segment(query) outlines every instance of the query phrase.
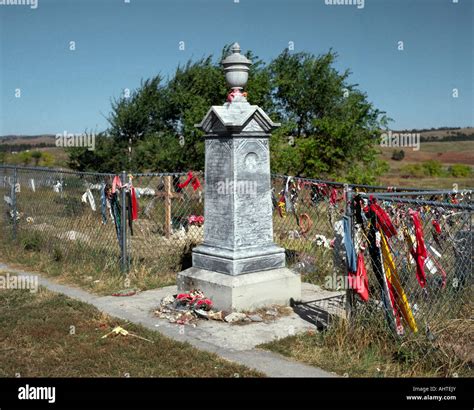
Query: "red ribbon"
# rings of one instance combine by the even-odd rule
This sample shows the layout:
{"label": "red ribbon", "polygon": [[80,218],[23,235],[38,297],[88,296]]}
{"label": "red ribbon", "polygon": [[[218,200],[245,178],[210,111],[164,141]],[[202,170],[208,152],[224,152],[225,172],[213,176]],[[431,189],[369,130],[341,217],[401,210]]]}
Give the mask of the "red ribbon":
{"label": "red ribbon", "polygon": [[438,221],[437,220],[433,220],[432,223],[433,227],[434,227],[437,234],[441,234],[441,229]]}
{"label": "red ribbon", "polygon": [[416,263],[417,268],[416,273],[417,279],[421,287],[424,288],[426,283],[426,276],[424,271],[424,267],[425,261],[427,257],[427,252],[426,247],[424,241],[422,227],[420,218],[418,212],[410,209],[409,213],[412,218],[415,227],[416,245],[416,249],[411,248],[411,253]]}
{"label": "red ribbon", "polygon": [[131,191],[130,189],[131,195],[132,214],[132,221],[137,220],[138,218],[138,204],[135,189],[134,187],[131,187]]}
{"label": "red ribbon", "polygon": [[353,273],[354,272],[349,272],[348,280],[350,288],[354,290],[361,298],[364,301],[368,301],[369,297],[368,286],[368,278],[365,266],[363,252],[360,252],[358,256],[357,263],[357,272]]}
{"label": "red ribbon", "polygon": [[197,177],[193,176],[193,174],[190,170],[187,175],[188,175],[186,181],[178,184],[178,187],[182,189],[188,186],[190,182],[192,186],[194,191],[195,191],[201,186],[200,182]]}
{"label": "red ribbon", "polygon": [[390,238],[397,235],[397,230],[393,225],[388,215],[377,203],[375,198],[371,194],[370,198],[370,208],[376,215],[378,223],[387,238]]}
{"label": "red ribbon", "polygon": [[331,205],[335,205],[337,201],[337,190],[334,188],[332,188],[330,193],[330,197],[329,200]]}
{"label": "red ribbon", "polygon": [[202,225],[204,222],[204,218],[205,217],[201,216],[192,215],[188,217],[188,223],[191,224],[195,224]]}

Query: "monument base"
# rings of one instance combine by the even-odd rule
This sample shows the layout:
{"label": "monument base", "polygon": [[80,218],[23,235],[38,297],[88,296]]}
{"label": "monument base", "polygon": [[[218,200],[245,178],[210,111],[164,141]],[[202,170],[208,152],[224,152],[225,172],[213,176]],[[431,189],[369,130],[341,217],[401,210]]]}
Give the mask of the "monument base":
{"label": "monument base", "polygon": [[192,252],[192,266],[194,267],[236,276],[249,273],[269,270],[273,270],[285,267],[285,250],[272,243],[268,245],[259,247],[258,249],[244,248],[234,250],[230,250],[202,244],[194,248]]}
{"label": "monument base", "polygon": [[289,305],[290,298],[301,300],[301,280],[299,275],[286,268],[282,268],[245,274],[234,276],[213,271],[192,267],[177,274],[177,284],[179,292],[186,292],[192,289],[201,289],[205,295],[213,301],[215,309],[227,311],[247,311],[274,304],[281,305]]}

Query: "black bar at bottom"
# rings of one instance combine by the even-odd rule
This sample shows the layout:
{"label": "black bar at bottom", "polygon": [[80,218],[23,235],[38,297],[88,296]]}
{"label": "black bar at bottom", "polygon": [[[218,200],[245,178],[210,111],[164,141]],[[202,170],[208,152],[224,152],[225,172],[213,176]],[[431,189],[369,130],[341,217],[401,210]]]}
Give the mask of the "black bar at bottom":
{"label": "black bar at bottom", "polygon": [[[436,378],[396,379],[392,378],[360,379],[341,378],[303,379],[244,379],[240,378],[220,379],[162,379],[106,378],[92,379],[15,378],[11,379],[0,379],[0,410],[28,408],[82,409],[121,408],[133,409],[150,408],[159,409],[262,408],[279,408],[298,409],[307,404],[319,409],[339,408],[364,409],[386,409],[390,408],[407,409],[472,409],[472,395],[473,379],[459,378],[442,379]],[[49,403],[47,399],[19,399],[20,388],[31,390],[31,387],[55,387],[55,403]]]}

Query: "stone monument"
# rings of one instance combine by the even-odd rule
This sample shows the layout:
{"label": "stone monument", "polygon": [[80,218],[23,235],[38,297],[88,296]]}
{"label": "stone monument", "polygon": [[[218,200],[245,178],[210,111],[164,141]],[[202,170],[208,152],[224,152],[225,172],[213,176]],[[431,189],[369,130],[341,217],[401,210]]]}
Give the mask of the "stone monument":
{"label": "stone monument", "polygon": [[193,267],[179,273],[177,278],[178,288],[181,292],[199,287],[213,301],[215,308],[226,310],[249,310],[271,304],[288,305],[290,298],[301,299],[301,283],[299,275],[285,268],[285,251],[273,243],[272,211],[269,142],[270,132],[280,125],[273,122],[260,107],[249,104],[243,91],[246,84],[251,61],[240,53],[240,46],[236,43],[231,47],[232,54],[222,61],[227,83],[232,89],[225,104],[211,107],[202,121],[197,127],[205,132],[205,218],[203,243],[193,249],[192,257]]}

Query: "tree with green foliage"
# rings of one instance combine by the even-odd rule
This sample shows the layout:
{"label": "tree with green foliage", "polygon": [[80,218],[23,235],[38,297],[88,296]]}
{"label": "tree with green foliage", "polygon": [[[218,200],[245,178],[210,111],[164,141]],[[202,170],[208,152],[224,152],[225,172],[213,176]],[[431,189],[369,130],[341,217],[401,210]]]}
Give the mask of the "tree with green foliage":
{"label": "tree with green foliage", "polygon": [[400,161],[404,159],[405,155],[405,153],[403,149],[399,150],[394,150],[392,153],[391,159],[396,161]]}
{"label": "tree with green foliage", "polygon": [[381,132],[381,128],[386,126],[389,119],[368,101],[366,94],[358,90],[354,84],[348,84],[349,70],[341,74],[333,67],[338,55],[332,51],[317,57],[307,53],[298,53],[292,54],[286,50],[271,63],[270,68],[275,100],[278,112],[285,124],[280,130],[274,133],[272,140],[272,168],[277,171],[289,174],[311,177],[328,177],[341,179],[348,178],[351,182],[372,183],[377,175],[383,173],[387,166],[376,159],[377,151],[375,147]]}
{"label": "tree with green foliage", "polygon": [[55,157],[50,152],[44,151],[42,152],[41,153],[41,158],[39,164],[40,165],[43,167],[52,167],[55,163]]}
{"label": "tree with green foliage", "polygon": [[443,176],[444,172],[443,167],[441,162],[436,160],[427,160],[429,161],[424,161],[422,164],[423,170],[424,168],[425,175],[430,176],[435,176],[433,177],[439,176]]}
{"label": "tree with green foliage", "polygon": [[32,157],[34,161],[34,165],[37,167],[42,157],[42,152],[40,151],[32,151],[31,153],[31,157]]}
{"label": "tree with green foliage", "polygon": [[13,157],[13,162],[16,164],[20,164],[26,166],[27,166],[30,164],[32,157],[32,156],[31,152],[27,151],[24,151],[17,154]]}
{"label": "tree with green foliage", "polygon": [[[373,182],[375,177],[386,169],[386,164],[376,160],[376,144],[382,128],[386,126],[388,118],[368,101],[367,95],[348,82],[349,71],[340,73],[333,67],[338,55],[332,51],[317,57],[308,53],[291,53],[287,49],[268,65],[249,51],[245,55],[252,60],[247,88],[249,102],[260,106],[276,121],[283,124],[271,137],[272,171],[310,177],[335,177],[353,182]],[[118,172],[123,169],[138,171],[185,171],[191,169],[204,169],[204,148],[202,132],[194,127],[203,117],[211,105],[223,104],[229,91],[225,83],[222,67],[210,56],[177,68],[173,76],[165,83],[160,75],[145,81],[132,94],[113,101],[108,131],[97,136],[95,151],[79,148],[69,149],[69,165],[74,169]],[[223,49],[223,57],[229,52],[230,45]]]}
{"label": "tree with green foliage", "polygon": [[468,177],[472,174],[472,169],[469,165],[461,164],[454,164],[449,167],[449,172],[452,176],[457,178]]}

